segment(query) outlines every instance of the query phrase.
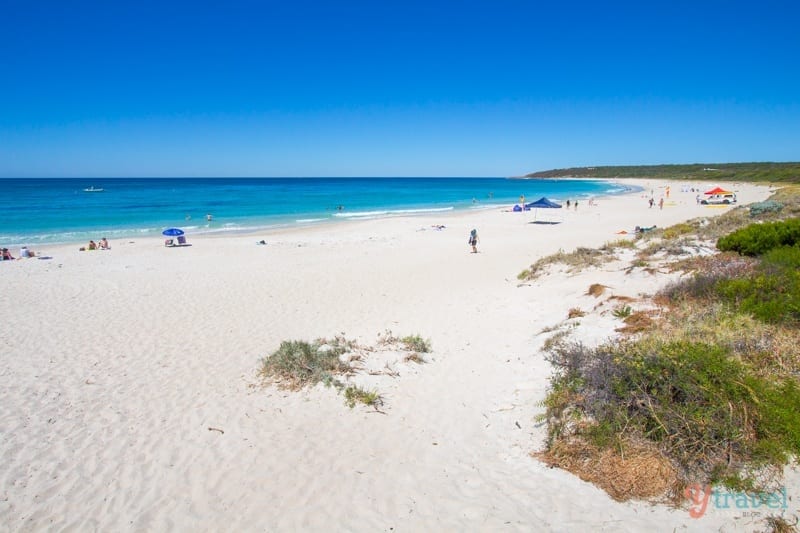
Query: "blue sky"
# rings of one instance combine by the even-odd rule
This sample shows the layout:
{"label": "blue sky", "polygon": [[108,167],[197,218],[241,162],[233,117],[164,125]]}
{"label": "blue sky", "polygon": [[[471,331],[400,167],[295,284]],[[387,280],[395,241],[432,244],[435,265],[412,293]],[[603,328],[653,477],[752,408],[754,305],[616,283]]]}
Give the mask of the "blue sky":
{"label": "blue sky", "polygon": [[794,1],[532,2],[501,0],[480,2],[354,1],[113,2],[0,0],[0,176],[510,176],[543,169],[591,165],[800,160],[800,4]]}

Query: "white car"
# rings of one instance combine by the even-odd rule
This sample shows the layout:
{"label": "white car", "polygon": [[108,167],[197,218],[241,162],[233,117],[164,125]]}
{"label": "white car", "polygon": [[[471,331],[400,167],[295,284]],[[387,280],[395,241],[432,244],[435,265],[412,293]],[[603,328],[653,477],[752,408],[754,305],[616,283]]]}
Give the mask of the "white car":
{"label": "white car", "polygon": [[704,205],[723,204],[732,204],[737,202],[736,195],[732,193],[728,193],[724,194],[713,194],[699,202]]}

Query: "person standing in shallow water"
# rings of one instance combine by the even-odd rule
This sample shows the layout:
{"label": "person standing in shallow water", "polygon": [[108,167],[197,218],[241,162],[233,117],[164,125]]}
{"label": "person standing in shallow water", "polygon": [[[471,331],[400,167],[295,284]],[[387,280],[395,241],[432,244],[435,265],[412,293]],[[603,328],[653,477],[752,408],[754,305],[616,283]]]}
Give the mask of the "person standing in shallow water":
{"label": "person standing in shallow water", "polygon": [[472,248],[472,253],[478,253],[477,250],[477,244],[479,241],[478,235],[476,229],[472,229],[470,233],[468,243]]}

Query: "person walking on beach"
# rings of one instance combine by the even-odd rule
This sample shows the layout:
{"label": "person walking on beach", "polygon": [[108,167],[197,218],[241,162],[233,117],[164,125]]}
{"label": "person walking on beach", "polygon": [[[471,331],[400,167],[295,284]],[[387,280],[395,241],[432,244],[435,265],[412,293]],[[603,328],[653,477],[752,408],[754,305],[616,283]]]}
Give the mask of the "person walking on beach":
{"label": "person walking on beach", "polygon": [[479,241],[478,235],[476,229],[472,229],[469,236],[468,243],[472,248],[472,253],[478,253],[477,248],[477,244]]}
{"label": "person walking on beach", "polygon": [[659,201],[659,209],[662,210],[663,210],[664,200],[663,196]]}

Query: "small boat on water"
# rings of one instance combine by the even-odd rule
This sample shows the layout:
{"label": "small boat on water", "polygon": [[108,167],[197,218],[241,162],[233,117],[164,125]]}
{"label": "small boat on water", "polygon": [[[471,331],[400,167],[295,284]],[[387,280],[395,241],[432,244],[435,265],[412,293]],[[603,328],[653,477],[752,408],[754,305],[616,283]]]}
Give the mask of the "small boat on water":
{"label": "small boat on water", "polygon": [[82,190],[85,192],[102,192],[105,190],[102,188],[96,188],[93,186],[91,186]]}

